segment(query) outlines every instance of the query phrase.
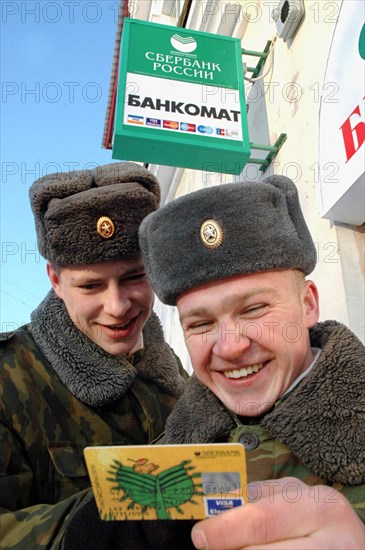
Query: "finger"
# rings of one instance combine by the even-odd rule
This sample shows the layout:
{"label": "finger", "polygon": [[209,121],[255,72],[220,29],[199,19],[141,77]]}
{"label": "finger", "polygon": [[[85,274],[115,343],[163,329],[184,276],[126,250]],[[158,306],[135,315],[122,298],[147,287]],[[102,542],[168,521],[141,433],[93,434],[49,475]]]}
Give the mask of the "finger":
{"label": "finger", "polygon": [[293,493],[295,491],[299,496],[304,491],[308,490],[308,486],[298,479],[293,477],[285,477],[280,479],[252,482],[247,487],[247,493],[250,502],[256,502],[264,498],[268,498],[274,500],[274,496],[278,493],[284,495],[289,492]]}
{"label": "finger", "polygon": [[315,541],[315,544],[311,537],[302,537],[300,538],[292,539],[261,545],[247,546],[239,550],[313,550],[314,548],[317,550],[328,550],[328,546],[324,546],[320,545],[319,541]]}
{"label": "finger", "polygon": [[246,504],[223,513],[216,517],[198,522],[192,530],[192,540],[197,549],[220,550],[235,550],[256,545],[263,545],[285,540],[306,537],[314,531],[318,523],[317,514],[317,506],[310,506],[307,498],[295,501],[293,496],[288,493],[285,500],[280,493],[276,494],[274,500],[270,498],[264,498],[253,504]]}
{"label": "finger", "polygon": [[250,545],[240,548],[240,550],[326,550],[330,549],[335,550],[363,550],[365,547],[365,541],[364,534],[359,533],[359,537],[352,537],[352,531],[351,527],[346,535],[346,526],[343,532],[341,524],[341,529],[336,533],[334,533],[334,528],[324,529],[311,534],[307,537],[302,537],[279,541],[266,544],[254,545]]}
{"label": "finger", "polygon": [[225,512],[216,517],[201,521],[194,525],[192,532],[192,541],[197,549],[220,550],[235,550],[250,545],[270,542],[266,536],[266,532],[272,532],[274,529],[269,527],[270,520],[262,513],[262,500],[258,503],[254,504],[247,504]]}

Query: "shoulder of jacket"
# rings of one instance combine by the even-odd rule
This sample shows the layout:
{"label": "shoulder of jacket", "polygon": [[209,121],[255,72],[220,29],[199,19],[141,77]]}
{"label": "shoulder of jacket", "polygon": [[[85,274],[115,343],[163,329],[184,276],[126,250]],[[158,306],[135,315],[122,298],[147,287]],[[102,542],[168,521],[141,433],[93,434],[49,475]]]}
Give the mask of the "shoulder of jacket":
{"label": "shoulder of jacket", "polygon": [[20,337],[25,337],[29,334],[27,329],[27,325],[24,325],[13,331],[5,332],[1,332],[0,335],[0,347],[4,347],[9,343],[13,341],[17,336]]}
{"label": "shoulder of jacket", "polygon": [[2,332],[4,333],[0,333],[0,346],[2,346],[6,344],[8,342],[15,336],[15,332]]}

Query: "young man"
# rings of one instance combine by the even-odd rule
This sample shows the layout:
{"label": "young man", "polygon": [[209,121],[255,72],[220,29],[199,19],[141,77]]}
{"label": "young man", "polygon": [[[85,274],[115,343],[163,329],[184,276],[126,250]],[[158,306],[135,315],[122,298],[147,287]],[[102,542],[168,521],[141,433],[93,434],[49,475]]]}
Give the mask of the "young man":
{"label": "young man", "polygon": [[31,323],[10,334],[4,334],[1,345],[0,458],[0,528],[2,547],[23,550],[34,548],[60,548],[66,532],[76,516],[93,498],[82,450],[88,445],[135,444],[151,443],[163,433],[165,421],[183,390],[186,374],[170,347],[165,343],[159,320],[152,312],[153,294],[146,277],[138,243],[138,228],[144,217],[158,207],[160,195],[158,181],[145,168],[133,163],[114,163],[92,170],[48,175],[36,181],[30,189],[30,197],[36,225],[39,250],[48,261],[47,268],[52,290],[31,316]]}
{"label": "young man", "polygon": [[[194,373],[166,425],[164,443],[240,442],[246,447],[248,479],[253,502],[194,525],[192,536],[196,548],[216,549],[259,548],[301,549],[305,548],[358,549],[365,547],[365,501],[365,347],[346,327],[334,321],[318,323],[318,293],[315,284],[304,277],[314,270],[316,262],[315,248],[302,214],[295,185],[286,178],[276,176],[257,183],[237,183],[208,188],[179,198],[146,218],[140,227],[140,242],[150,283],[162,302],[177,306]],[[174,522],[178,532],[180,522]]]}

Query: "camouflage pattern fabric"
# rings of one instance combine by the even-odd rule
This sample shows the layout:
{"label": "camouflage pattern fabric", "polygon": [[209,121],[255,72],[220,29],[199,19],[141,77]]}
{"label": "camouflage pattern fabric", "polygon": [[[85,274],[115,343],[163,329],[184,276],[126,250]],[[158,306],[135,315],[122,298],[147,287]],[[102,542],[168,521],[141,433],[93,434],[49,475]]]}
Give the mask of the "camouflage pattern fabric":
{"label": "camouflage pattern fabric", "polygon": [[[239,442],[242,437],[250,442],[254,440],[258,442],[257,448],[246,451],[248,483],[265,480],[274,480],[289,476],[294,477],[313,487],[313,499],[316,503],[319,495],[314,486],[321,485],[328,485],[328,492],[325,497],[327,502],[335,502],[336,496],[336,490],[341,492],[349,501],[365,524],[365,484],[353,486],[339,483],[330,483],[326,480],[316,475],[297,458],[288,446],[277,440],[264,428],[258,424],[243,424],[233,429],[225,440],[229,442]],[[300,499],[300,486],[295,498]],[[290,489],[294,484],[290,483]],[[257,498],[261,497],[257,493]]]}
{"label": "camouflage pattern fabric", "polygon": [[[123,397],[114,403],[100,407],[91,407],[75,398],[58,378],[35,344],[26,326],[1,342],[2,363],[0,377],[1,399],[0,408],[0,518],[1,548],[20,550],[60,548],[63,534],[69,519],[91,496],[90,484],[83,456],[83,449],[90,445],[131,445],[152,443],[163,431],[166,418],[175,404],[176,396],[169,395],[151,381],[147,381],[137,377]],[[177,358],[177,369],[183,377],[188,378]]]}

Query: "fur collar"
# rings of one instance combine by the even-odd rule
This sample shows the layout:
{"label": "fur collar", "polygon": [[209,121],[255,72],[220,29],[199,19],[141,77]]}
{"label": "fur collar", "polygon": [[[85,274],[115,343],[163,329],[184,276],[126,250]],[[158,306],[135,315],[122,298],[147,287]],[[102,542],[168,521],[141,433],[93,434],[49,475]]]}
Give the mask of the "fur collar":
{"label": "fur collar", "polygon": [[32,314],[30,327],[34,340],[61,380],[75,397],[91,406],[102,406],[115,401],[124,395],[137,376],[153,383],[173,397],[180,397],[184,387],[184,381],[178,370],[178,362],[172,351],[165,342],[161,325],[156,315],[152,313],[143,330],[144,344],[143,355],[137,366],[133,366],[125,356],[116,356],[109,354],[86,337],[72,322],[62,301],[51,290],[43,301]]}
{"label": "fur collar", "polygon": [[[357,485],[365,482],[365,350],[363,345],[351,331],[343,325],[334,321],[328,321],[316,325],[311,331],[311,345],[323,349],[320,357],[314,368],[300,384],[270,412],[266,414],[260,422],[276,438],[287,445],[298,458],[315,473],[329,481]],[[187,443],[210,442],[227,433],[236,425],[232,416],[216,397],[193,376],[188,382],[185,392],[167,421],[164,440],[165,443]]]}

